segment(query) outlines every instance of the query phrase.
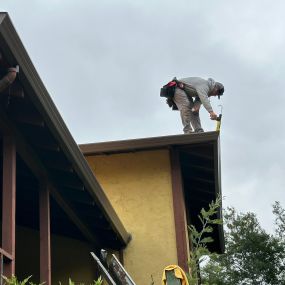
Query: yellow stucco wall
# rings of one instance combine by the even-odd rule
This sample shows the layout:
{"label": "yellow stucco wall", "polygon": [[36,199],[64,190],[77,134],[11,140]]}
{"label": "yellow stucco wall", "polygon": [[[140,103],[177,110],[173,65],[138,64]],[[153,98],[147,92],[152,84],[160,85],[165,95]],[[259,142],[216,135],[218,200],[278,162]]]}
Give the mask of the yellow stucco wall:
{"label": "yellow stucco wall", "polygon": [[132,236],[132,240],[124,251],[124,266],[138,285],[144,285],[151,284],[151,274],[156,284],[160,284],[161,277],[163,269],[166,265],[173,264],[177,264],[177,256],[172,197],[171,174],[169,155],[168,150],[158,150],[156,151],[149,151],[108,155],[92,156],[88,156],[87,159],[99,182],[106,193],[121,220]]}

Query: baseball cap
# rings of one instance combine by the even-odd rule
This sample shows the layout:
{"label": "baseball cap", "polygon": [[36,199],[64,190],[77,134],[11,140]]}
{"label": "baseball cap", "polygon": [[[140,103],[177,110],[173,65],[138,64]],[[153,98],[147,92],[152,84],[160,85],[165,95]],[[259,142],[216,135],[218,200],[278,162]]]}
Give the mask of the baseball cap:
{"label": "baseball cap", "polygon": [[224,87],[222,83],[218,82],[217,83],[216,81],[215,86],[218,87],[218,96],[217,94],[218,98],[219,100],[221,95],[222,96],[224,92]]}

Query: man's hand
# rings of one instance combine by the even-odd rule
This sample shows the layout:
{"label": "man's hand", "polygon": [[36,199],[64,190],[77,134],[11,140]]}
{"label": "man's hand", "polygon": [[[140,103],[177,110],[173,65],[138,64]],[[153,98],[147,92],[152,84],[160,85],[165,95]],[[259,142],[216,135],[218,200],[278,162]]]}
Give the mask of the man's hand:
{"label": "man's hand", "polygon": [[210,112],[210,119],[212,120],[216,120],[217,118],[217,114],[214,112]]}

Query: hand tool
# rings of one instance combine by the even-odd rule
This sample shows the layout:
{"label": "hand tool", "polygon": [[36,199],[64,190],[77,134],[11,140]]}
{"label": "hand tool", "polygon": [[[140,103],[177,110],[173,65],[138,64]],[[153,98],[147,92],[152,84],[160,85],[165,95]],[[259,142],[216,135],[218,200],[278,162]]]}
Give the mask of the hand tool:
{"label": "hand tool", "polygon": [[218,105],[219,108],[220,106],[220,113],[216,120],[217,122],[216,127],[216,131],[220,132],[218,131],[220,131],[221,123],[222,116],[223,106],[222,105]]}

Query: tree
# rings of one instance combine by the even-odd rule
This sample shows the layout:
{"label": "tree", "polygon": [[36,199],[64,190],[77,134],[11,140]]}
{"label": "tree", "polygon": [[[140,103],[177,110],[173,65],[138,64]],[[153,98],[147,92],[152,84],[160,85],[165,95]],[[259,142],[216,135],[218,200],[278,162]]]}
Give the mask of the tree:
{"label": "tree", "polygon": [[276,235],[279,236],[280,239],[285,241],[285,234],[284,236],[285,228],[285,209],[282,208],[280,204],[280,202],[275,202],[273,206],[273,213],[274,213],[276,217],[275,218],[275,223],[277,227],[276,228]]}
{"label": "tree", "polygon": [[277,285],[285,284],[285,241],[283,236],[285,223],[285,211],[278,203],[273,206],[273,212],[276,216],[276,220],[277,230],[275,235],[268,234],[264,229],[262,229],[255,214],[250,212],[246,213],[239,213],[233,208],[229,208],[224,211],[225,237],[225,245],[226,249],[225,254],[212,256],[210,262],[202,269],[203,284],[230,285],[234,284],[239,285],[259,285],[263,284],[272,285]]}

